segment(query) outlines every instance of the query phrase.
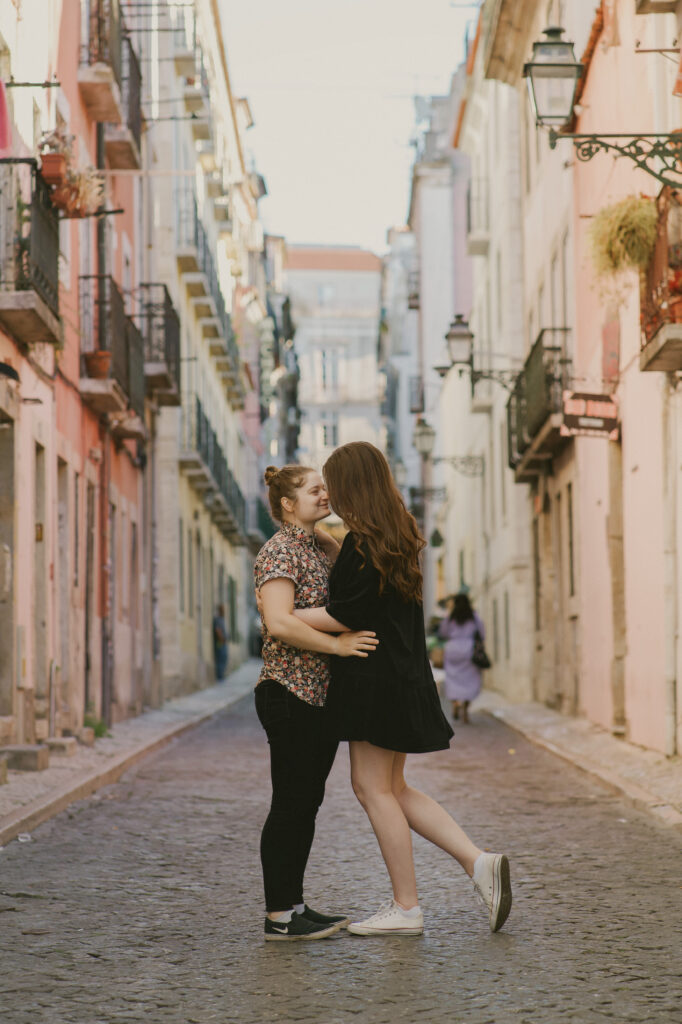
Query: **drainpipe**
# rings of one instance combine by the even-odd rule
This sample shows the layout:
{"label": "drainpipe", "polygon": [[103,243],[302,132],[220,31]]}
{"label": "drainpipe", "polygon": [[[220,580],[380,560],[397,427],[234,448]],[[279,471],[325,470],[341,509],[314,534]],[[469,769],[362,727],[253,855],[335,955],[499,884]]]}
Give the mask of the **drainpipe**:
{"label": "drainpipe", "polygon": [[666,755],[671,756],[677,754],[677,679],[679,575],[676,532],[677,522],[677,435],[674,397],[676,385],[675,373],[666,373],[663,402],[663,428],[664,448],[663,469],[664,503],[664,659],[665,670],[664,713],[665,730],[664,747]]}
{"label": "drainpipe", "polygon": [[[100,440],[102,447],[103,457],[100,466],[100,596],[102,617],[101,622],[101,716],[109,726],[111,707],[113,638],[110,637],[110,616],[113,612],[109,607],[111,573],[114,567],[110,563],[109,510],[110,459],[109,436],[105,420],[103,416],[100,420]],[[106,232],[105,217],[98,217],[96,223],[96,271],[99,279],[107,273]],[[101,170],[105,167],[104,123],[96,123],[96,167]],[[102,330],[101,307],[98,322],[98,335]],[[100,285],[98,279],[97,288],[97,295],[100,299]]]}

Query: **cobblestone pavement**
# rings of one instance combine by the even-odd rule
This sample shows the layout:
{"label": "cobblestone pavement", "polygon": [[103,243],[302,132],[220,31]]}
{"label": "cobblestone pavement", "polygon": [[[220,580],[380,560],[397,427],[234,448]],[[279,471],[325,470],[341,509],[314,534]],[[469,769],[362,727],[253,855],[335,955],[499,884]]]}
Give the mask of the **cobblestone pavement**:
{"label": "cobblestone pavement", "polygon": [[[569,765],[534,747],[493,717],[474,713],[472,725],[459,728],[451,751],[409,758],[409,778],[447,806],[481,846],[508,851],[512,865],[515,903],[504,931],[492,936],[466,876],[445,854],[416,838],[415,854],[427,929],[423,938],[361,938],[344,933],[320,943],[262,943],[262,904],[258,841],[268,802],[267,746],[248,697],[131,770],[122,780],[39,827],[29,842],[13,842],[0,853],[0,1019],[3,1024],[174,1024],[296,1022],[411,1022],[472,1024],[682,1021],[680,835],[623,804]],[[389,894],[383,866],[364,816],[348,787],[347,751],[342,747],[331,777],[308,872],[307,900],[320,909],[367,913]]]}

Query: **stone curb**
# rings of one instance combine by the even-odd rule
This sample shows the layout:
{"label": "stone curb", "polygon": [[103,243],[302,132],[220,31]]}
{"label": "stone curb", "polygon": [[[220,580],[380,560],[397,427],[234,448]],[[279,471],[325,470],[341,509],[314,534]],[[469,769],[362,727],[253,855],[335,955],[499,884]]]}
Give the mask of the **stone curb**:
{"label": "stone curb", "polygon": [[593,761],[567,747],[559,745],[549,740],[531,724],[519,720],[519,714],[507,714],[505,707],[496,706],[495,695],[488,691],[485,696],[491,698],[488,705],[477,709],[497,719],[523,736],[535,745],[571,764],[592,777],[610,791],[623,797],[630,805],[655,817],[660,824],[682,832],[682,813],[675,807],[656,794],[624,777],[619,773]]}
{"label": "stone curb", "polygon": [[243,688],[226,695],[224,703],[194,714],[180,722],[169,726],[159,734],[112,758],[105,767],[94,770],[87,770],[79,777],[72,780],[51,792],[21,807],[0,819],[0,848],[20,834],[31,831],[72,804],[91,795],[99,789],[117,782],[124,773],[138,762],[161,749],[172,741],[235,704],[253,689],[253,682],[248,682]]}

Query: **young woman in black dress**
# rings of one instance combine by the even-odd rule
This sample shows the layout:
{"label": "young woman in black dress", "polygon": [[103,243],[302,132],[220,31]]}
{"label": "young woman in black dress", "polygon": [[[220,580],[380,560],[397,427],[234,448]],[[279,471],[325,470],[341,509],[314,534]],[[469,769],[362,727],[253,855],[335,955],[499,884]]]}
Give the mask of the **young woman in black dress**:
{"label": "young woman in black dress", "polygon": [[410,829],[415,831],[454,857],[473,880],[475,890],[487,906],[491,931],[498,931],[509,914],[512,900],[508,859],[504,855],[482,852],[443,808],[432,799],[407,784],[404,777],[405,754],[447,749],[453,733],[442,711],[426,651],[419,555],[425,545],[413,517],[408,513],[382,453],[368,442],[355,442],[337,448],[322,469],[331,505],[349,529],[330,575],[330,599],[327,607],[296,609],[294,615],[323,633],[362,629],[375,632],[380,644],[365,660],[332,658],[331,679],[326,701],[327,714],[338,739],[349,740],[352,787],[372,823],[392,883],[393,899],[373,916],[347,926],[352,933],[364,935],[385,934],[420,935],[423,930],[423,917],[418,901]]}

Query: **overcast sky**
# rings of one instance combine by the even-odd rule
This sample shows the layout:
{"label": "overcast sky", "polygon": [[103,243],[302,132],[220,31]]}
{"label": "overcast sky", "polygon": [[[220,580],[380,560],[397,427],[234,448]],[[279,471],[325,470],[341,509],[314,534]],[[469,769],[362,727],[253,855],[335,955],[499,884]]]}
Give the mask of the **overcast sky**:
{"label": "overcast sky", "polygon": [[285,235],[286,241],[360,245],[382,253],[388,227],[405,222],[409,196],[409,175],[413,153],[410,143],[414,125],[413,95],[447,93],[451,75],[463,57],[466,26],[476,17],[476,6],[454,0],[228,0],[221,0],[230,75],[235,96],[248,96],[256,124],[248,133],[248,146],[268,184],[269,196],[260,203],[267,232]]}

